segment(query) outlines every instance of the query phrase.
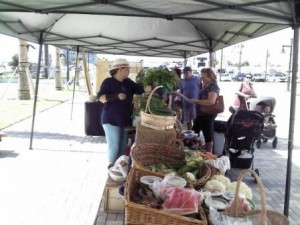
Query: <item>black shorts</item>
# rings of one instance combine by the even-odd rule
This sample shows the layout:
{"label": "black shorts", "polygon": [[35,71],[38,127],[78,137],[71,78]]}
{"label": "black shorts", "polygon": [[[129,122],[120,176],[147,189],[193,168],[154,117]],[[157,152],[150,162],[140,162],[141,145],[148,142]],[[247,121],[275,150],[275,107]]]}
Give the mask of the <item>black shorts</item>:
{"label": "black shorts", "polygon": [[194,132],[198,134],[201,130],[204,136],[205,142],[212,142],[213,140],[214,125],[214,121],[216,117],[216,115],[198,115],[194,121],[194,124],[192,130],[196,131]]}

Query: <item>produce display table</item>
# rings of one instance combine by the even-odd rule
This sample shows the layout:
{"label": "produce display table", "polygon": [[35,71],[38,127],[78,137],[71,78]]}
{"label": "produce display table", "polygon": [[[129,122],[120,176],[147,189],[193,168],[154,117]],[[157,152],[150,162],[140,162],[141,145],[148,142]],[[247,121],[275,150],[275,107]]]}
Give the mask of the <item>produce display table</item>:
{"label": "produce display table", "polygon": [[107,212],[119,213],[123,213],[125,208],[125,204],[124,200],[119,193],[119,189],[122,184],[123,183],[118,183],[114,181],[109,177],[108,178],[106,184],[104,196],[105,196],[104,209]]}

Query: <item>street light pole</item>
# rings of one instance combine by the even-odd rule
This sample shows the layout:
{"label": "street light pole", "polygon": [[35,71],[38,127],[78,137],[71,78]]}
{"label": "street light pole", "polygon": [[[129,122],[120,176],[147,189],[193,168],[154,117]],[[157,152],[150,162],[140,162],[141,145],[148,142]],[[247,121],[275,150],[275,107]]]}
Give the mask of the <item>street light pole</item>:
{"label": "street light pole", "polygon": [[268,72],[268,61],[270,54],[269,55],[269,50],[267,49],[266,59],[265,72],[265,77],[264,78],[266,82],[266,76]]}
{"label": "street light pole", "polygon": [[219,76],[219,81],[221,81],[221,77],[223,70],[223,47],[221,50],[221,63],[220,68],[221,66],[221,72]]}
{"label": "street light pole", "polygon": [[291,65],[293,50],[293,37],[291,40],[291,44],[289,45],[282,45],[282,53],[286,52],[285,51],[284,48],[286,47],[290,48],[289,63],[288,73],[287,86],[287,91],[290,91],[291,75]]}
{"label": "street light pole", "polygon": [[239,59],[239,73],[241,73],[241,63],[242,51],[243,46],[244,47],[242,43],[240,46]]}

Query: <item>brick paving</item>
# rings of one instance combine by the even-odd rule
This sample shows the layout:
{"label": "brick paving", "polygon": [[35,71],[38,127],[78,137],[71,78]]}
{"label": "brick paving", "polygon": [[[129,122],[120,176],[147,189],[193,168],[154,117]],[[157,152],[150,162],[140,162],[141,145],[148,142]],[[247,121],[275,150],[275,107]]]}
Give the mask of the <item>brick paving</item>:
{"label": "brick paving", "polygon": [[[105,213],[102,196],[107,176],[106,171],[106,146],[104,137],[89,137],[84,134],[84,97],[76,97],[74,105],[73,118],[70,120],[71,110],[71,105],[70,101],[38,114],[35,123],[35,132],[32,151],[28,150],[31,124],[31,119],[22,121],[2,131],[7,135],[0,143],[0,224],[8,225],[123,225],[124,213]],[[269,209],[283,212],[286,170],[287,140],[279,138],[278,148],[273,150],[270,143],[255,151],[255,168],[259,169],[265,187]],[[300,196],[299,191],[300,179],[297,175],[300,171],[300,146],[296,144],[293,154],[293,161],[289,219],[292,225],[300,224]],[[255,203],[259,203],[259,197],[254,179],[249,174],[245,180],[253,189]],[[240,169],[231,169],[227,174],[233,181],[238,175]]]}

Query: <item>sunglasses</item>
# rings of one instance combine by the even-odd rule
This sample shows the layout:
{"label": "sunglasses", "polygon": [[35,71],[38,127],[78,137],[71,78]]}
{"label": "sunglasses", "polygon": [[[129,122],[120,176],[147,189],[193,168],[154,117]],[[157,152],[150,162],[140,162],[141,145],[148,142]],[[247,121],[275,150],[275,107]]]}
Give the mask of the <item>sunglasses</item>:
{"label": "sunglasses", "polygon": [[252,78],[248,76],[245,78],[250,78],[248,79]]}

